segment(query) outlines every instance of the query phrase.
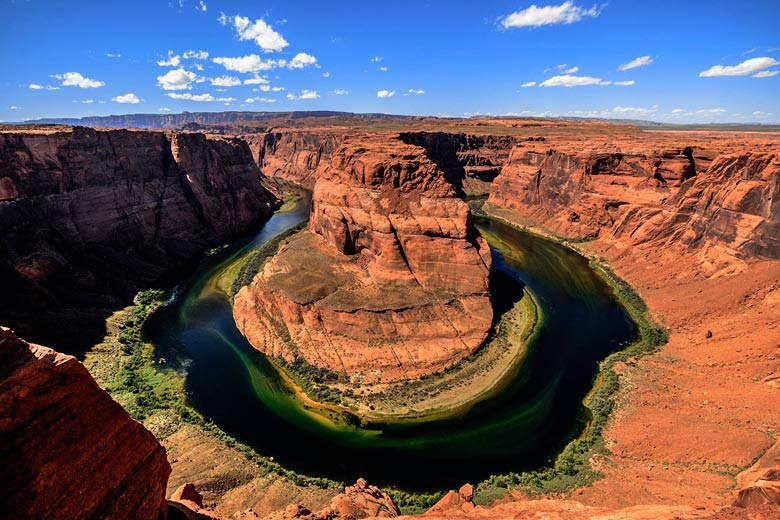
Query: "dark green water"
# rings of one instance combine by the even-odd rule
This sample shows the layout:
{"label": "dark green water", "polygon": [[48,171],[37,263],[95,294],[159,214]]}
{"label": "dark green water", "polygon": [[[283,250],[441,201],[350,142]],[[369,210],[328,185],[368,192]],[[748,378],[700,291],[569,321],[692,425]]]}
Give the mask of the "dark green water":
{"label": "dark green water", "polygon": [[505,307],[518,298],[524,286],[534,294],[544,315],[538,333],[522,366],[510,377],[500,393],[482,401],[457,417],[417,424],[379,424],[369,431],[353,427],[338,427],[301,406],[263,355],[254,350],[236,330],[228,300],[214,285],[214,280],[229,262],[307,217],[309,206],[305,201],[293,212],[275,214],[252,241],[238,244],[207,260],[189,280],[177,288],[175,299],[151,316],[145,328],[146,337],[156,345],[157,354],[185,372],[189,403],[233,436],[287,467],[301,473],[351,482],[360,476],[375,484],[411,490],[433,490],[457,487],[467,481],[475,482],[490,475],[539,467],[556,455],[569,440],[580,433],[588,416],[581,402],[593,384],[599,361],[636,337],[636,329],[624,309],[616,301],[610,288],[589,268],[585,258],[561,246],[488,219],[477,219],[478,226],[491,244],[494,266],[492,281],[497,307]]}

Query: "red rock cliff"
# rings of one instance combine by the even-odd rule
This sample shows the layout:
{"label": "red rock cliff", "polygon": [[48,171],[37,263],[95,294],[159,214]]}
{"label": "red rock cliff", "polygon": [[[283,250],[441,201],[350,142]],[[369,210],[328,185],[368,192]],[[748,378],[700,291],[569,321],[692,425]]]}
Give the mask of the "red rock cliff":
{"label": "red rock cliff", "polygon": [[74,358],[43,347],[26,343],[8,329],[0,327],[0,461],[0,518],[70,520],[77,518],[147,520],[163,518],[166,510],[165,491],[170,468],[165,451],[148,430],[135,421],[95,383],[85,368]]}
{"label": "red rock cliff", "polygon": [[[116,130],[104,131],[76,127],[60,131],[0,132],[0,285],[14,289],[0,294],[0,323],[13,326],[26,336],[68,351],[67,338],[79,338],[85,328],[99,327],[106,309],[116,307],[140,288],[156,283],[205,251],[236,236],[270,214],[277,200],[262,185],[261,175],[245,142],[237,139],[210,137],[200,134]],[[75,316],[81,322],[77,328],[69,324]]]}
{"label": "red rock cliff", "polygon": [[301,233],[280,248],[255,279],[236,296],[234,313],[239,328],[255,347],[268,354],[292,360],[299,356],[309,363],[337,371],[359,380],[391,380],[409,378],[442,370],[475,351],[484,340],[492,323],[492,309],[488,294],[489,248],[473,227],[467,205],[455,196],[456,190],[439,167],[427,156],[425,149],[404,143],[395,136],[363,136],[351,139],[334,153],[330,163],[319,171],[313,196],[310,232]]}

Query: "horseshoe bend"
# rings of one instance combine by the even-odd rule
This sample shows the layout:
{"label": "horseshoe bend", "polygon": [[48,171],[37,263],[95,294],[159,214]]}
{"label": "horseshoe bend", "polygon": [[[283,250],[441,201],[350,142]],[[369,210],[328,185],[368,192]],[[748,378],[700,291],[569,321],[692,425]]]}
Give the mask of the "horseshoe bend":
{"label": "horseshoe bend", "polygon": [[[348,520],[365,518],[623,520],[780,519],[780,107],[775,97],[780,59],[770,40],[778,6],[757,2],[731,8],[653,5],[519,4],[501,7],[462,2],[383,6],[268,5],[184,1],[57,11],[36,2],[0,6],[13,52],[0,57],[15,80],[1,83],[0,124],[0,519],[268,519]],[[81,35],[78,41],[52,40],[65,27]],[[141,23],[154,38],[135,38]],[[28,36],[32,19],[44,31]],[[94,29],[111,22],[112,35]]]}

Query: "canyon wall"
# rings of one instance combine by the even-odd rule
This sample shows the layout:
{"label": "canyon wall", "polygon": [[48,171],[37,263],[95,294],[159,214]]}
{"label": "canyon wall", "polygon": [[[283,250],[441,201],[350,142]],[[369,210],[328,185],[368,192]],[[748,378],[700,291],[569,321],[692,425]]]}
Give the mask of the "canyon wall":
{"label": "canyon wall", "polygon": [[164,518],[166,512],[165,489],[170,470],[165,451],[150,432],[128,415],[126,411],[96,384],[82,364],[74,358],[37,345],[28,344],[8,329],[0,327],[0,469],[0,518],[70,520],[78,518],[145,520]]}
{"label": "canyon wall", "polygon": [[404,143],[394,135],[366,135],[347,140],[317,172],[309,230],[299,234],[281,246],[279,252],[235,298],[234,314],[240,331],[262,352],[291,361],[300,357],[308,363],[348,375],[352,380],[383,381],[410,378],[442,370],[475,351],[487,336],[493,317],[488,291],[488,274],[491,263],[489,247],[474,229],[467,205],[456,197],[457,189],[422,147]]}
{"label": "canyon wall", "polygon": [[780,150],[770,142],[756,142],[751,151],[726,145],[678,146],[662,143],[660,147],[649,138],[642,148],[635,143],[618,144],[620,151],[605,152],[603,143],[553,146],[524,143],[513,148],[509,161],[493,184],[488,202],[495,207],[511,210],[517,217],[563,236],[579,239],[600,237],[614,240],[625,245],[658,248],[674,246],[699,254],[703,270],[712,275],[744,268],[742,260],[754,257],[780,258]]}
{"label": "canyon wall", "polygon": [[61,350],[76,352],[101,335],[86,340],[83,335],[91,330],[102,330],[102,320],[109,311],[129,300],[139,289],[160,282],[208,250],[252,228],[272,212],[278,200],[264,188],[259,171],[245,142],[232,138],[212,137],[191,133],[170,133],[119,130],[103,131],[77,127],[0,133],[0,285],[10,290],[0,291],[0,323],[12,326],[27,338],[52,345]]}

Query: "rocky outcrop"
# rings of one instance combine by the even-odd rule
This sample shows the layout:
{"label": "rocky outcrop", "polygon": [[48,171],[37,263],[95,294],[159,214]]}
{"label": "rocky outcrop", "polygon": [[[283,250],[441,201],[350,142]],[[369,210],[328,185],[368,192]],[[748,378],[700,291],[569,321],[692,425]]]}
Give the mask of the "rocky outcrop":
{"label": "rocky outcrop", "polygon": [[701,252],[704,269],[711,274],[733,269],[738,260],[755,256],[780,258],[780,156],[777,149],[750,153],[736,152],[728,147],[685,146],[657,149],[651,137],[644,144],[618,143],[612,145],[625,150],[605,153],[601,143],[574,150],[570,144],[544,150],[538,146],[520,145],[513,149],[508,163],[494,182],[488,201],[496,206],[511,210],[522,219],[541,225],[558,234],[574,238],[606,237],[631,246],[662,247],[677,245],[689,251]]}
{"label": "rocky outcrop", "polygon": [[160,282],[208,250],[246,231],[271,213],[277,201],[262,185],[261,175],[245,142],[232,138],[210,137],[201,134],[130,131],[101,131],[78,127],[59,131],[0,132],[0,285],[7,288],[0,295],[0,323],[12,325],[27,337],[73,353],[95,338],[84,339],[84,331],[100,330],[106,313],[129,299],[139,288]]}
{"label": "rocky outcrop", "polygon": [[442,370],[475,351],[484,340],[492,323],[492,310],[488,293],[489,248],[473,227],[467,205],[455,196],[456,189],[421,147],[406,144],[393,136],[362,136],[349,141],[333,154],[330,164],[318,171],[313,197],[310,229],[288,241],[247,287],[236,295],[234,313],[238,327],[255,347],[265,353],[291,361],[300,358],[313,365],[342,373],[357,381],[385,381],[409,378]]}
{"label": "rocky outcrop", "polygon": [[283,179],[308,188],[313,189],[316,180],[315,173],[320,166],[328,163],[333,153],[347,136],[345,131],[323,129],[310,131],[306,130],[287,129],[283,131],[271,131],[267,133],[250,135],[244,137],[247,141],[259,166],[265,175]]}
{"label": "rocky outcrop", "polygon": [[74,358],[40,346],[26,343],[8,329],[0,327],[0,461],[0,518],[71,520],[76,518],[154,520],[164,517],[166,508],[165,491],[170,468],[164,450],[149,431],[135,421],[95,383],[85,368]]}

